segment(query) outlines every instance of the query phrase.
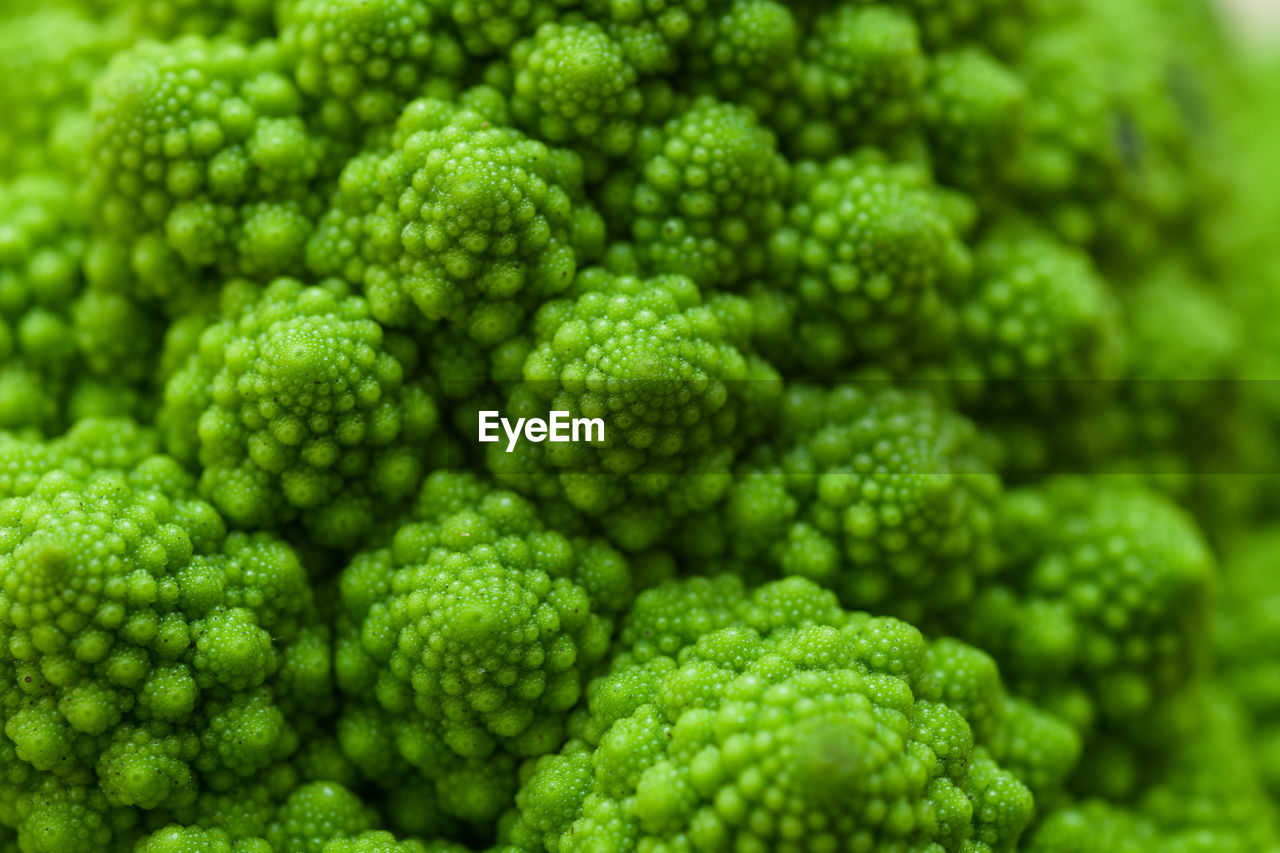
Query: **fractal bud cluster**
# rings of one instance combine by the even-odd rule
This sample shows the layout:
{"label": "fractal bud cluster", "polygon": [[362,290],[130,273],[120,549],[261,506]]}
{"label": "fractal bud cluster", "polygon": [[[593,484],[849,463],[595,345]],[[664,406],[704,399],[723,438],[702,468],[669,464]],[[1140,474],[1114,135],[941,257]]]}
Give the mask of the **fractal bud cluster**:
{"label": "fractal bud cluster", "polygon": [[1280,849],[1280,254],[1280,63],[1241,47],[1209,0],[5,0],[0,9],[0,853],[1277,853]]}

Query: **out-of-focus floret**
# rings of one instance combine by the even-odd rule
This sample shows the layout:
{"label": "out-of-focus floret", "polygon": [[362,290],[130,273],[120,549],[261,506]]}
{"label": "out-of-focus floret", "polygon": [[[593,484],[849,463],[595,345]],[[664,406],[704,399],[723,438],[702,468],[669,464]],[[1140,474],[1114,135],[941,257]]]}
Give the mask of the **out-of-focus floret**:
{"label": "out-of-focus floret", "polygon": [[899,616],[918,624],[932,624],[968,602],[996,567],[995,512],[1002,491],[972,424],[925,394],[886,390],[868,393],[850,386],[831,391],[799,386],[787,391],[782,439],[770,449],[749,455],[737,470],[725,501],[682,542],[695,559],[742,573],[770,576],[785,574],[805,577],[835,590],[844,604]]}
{"label": "out-of-focus floret", "polygon": [[855,363],[910,364],[912,350],[934,344],[944,317],[945,297],[966,281],[972,261],[960,235],[969,215],[968,207],[938,191],[926,170],[907,164],[893,164],[875,149],[821,163],[802,163],[795,171],[795,197],[782,228],[774,235],[770,248],[773,281],[791,305],[794,324],[776,339],[766,338],[762,345],[767,356],[781,365],[812,371],[833,371]]}
{"label": "out-of-focus floret", "polygon": [[451,34],[435,25],[430,2],[419,0],[283,0],[279,10],[281,52],[293,67],[294,78],[302,91],[320,100],[319,113],[327,129],[346,135],[364,127],[393,122],[403,106],[430,86],[443,86],[448,92],[465,67],[459,46]]}
{"label": "out-of-focus floret", "polygon": [[768,240],[782,221],[790,167],[777,151],[774,136],[747,108],[702,97],[661,127],[648,127],[640,133],[629,167],[616,170],[604,192],[614,226],[631,234],[630,248],[642,273],[680,274],[707,288],[728,288],[766,270]]}
{"label": "out-of-focus floret", "polygon": [[1093,268],[1087,256],[1039,232],[1015,226],[997,230],[977,245],[973,281],[959,308],[959,338],[953,352],[956,375],[976,381],[966,392],[975,398],[968,404],[997,413],[1015,413],[1023,417],[1106,398],[1117,391],[1118,381],[1124,377],[1127,343],[1119,305],[1112,290]]}
{"label": "out-of-focus floret", "polygon": [[1216,574],[1214,557],[1192,518],[1162,495],[1119,479],[1099,483],[1085,477],[1050,480],[1044,486],[1009,492],[1000,510],[996,528],[1004,555],[1004,571],[995,574],[959,630],[994,655],[1013,686],[1061,711],[1083,729],[1099,726],[1125,732],[1139,731],[1158,707],[1199,671],[1207,653],[1207,598]]}
{"label": "out-of-focus floret", "polygon": [[164,300],[171,311],[184,309],[211,292],[204,274],[269,276],[295,272],[301,267],[305,245],[323,201],[314,182],[330,162],[330,145],[309,126],[300,94],[274,41],[250,45],[189,36],[167,44],[144,42],[117,55],[93,87],[84,204],[92,215],[97,238],[86,263],[91,280]]}
{"label": "out-of-focus floret", "polygon": [[0,186],[0,429],[32,427],[55,433],[82,416],[143,414],[152,408],[143,398],[162,330],[152,315],[123,294],[86,289],[82,269],[88,236],[70,184],[52,175],[31,174]]}

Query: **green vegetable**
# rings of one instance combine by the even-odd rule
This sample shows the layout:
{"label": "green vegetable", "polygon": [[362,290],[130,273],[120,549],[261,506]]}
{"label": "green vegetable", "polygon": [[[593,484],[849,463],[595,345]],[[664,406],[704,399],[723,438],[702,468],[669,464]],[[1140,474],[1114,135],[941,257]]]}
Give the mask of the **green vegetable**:
{"label": "green vegetable", "polygon": [[598,216],[582,200],[580,159],[570,152],[556,150],[504,126],[506,107],[495,92],[480,91],[463,106],[437,100],[419,100],[408,105],[398,120],[387,150],[369,152],[352,160],[343,172],[334,203],[308,247],[308,264],[321,272],[345,275],[364,285],[379,320],[393,326],[444,320],[486,346],[495,346],[519,333],[528,310],[572,285],[578,257],[598,253],[603,231]]}
{"label": "green vegetable", "polygon": [[[1061,779],[1079,748],[1069,727],[1048,717],[1021,715],[999,684],[992,662],[979,651],[944,639],[930,646],[915,628],[898,620],[842,611],[831,594],[800,578],[767,584],[747,595],[738,579],[728,575],[663,585],[642,595],[621,631],[611,671],[594,685],[587,714],[560,755],[539,761],[517,800],[520,816],[512,832],[517,843],[557,849],[631,849],[688,838],[695,848],[768,849],[800,845],[834,849],[850,837],[869,849],[921,849],[979,843],[992,850],[1009,850],[1032,816],[1034,799],[1023,777]],[[1044,751],[1034,757],[1011,755],[1015,769],[1000,766],[1010,723]],[[970,668],[985,669],[990,678],[969,680]],[[670,613],[682,613],[686,622],[667,626]],[[1028,757],[1047,766],[1018,767]]]}
{"label": "green vegetable", "polygon": [[0,853],[1277,853],[1280,849],[1280,260],[1277,60],[1248,54],[1207,0],[5,0],[0,17]]}
{"label": "green vegetable", "polygon": [[564,739],[565,716],[579,703],[587,677],[609,653],[614,617],[632,601],[632,583],[626,559],[602,542],[565,536],[544,526],[533,505],[512,493],[493,489],[470,475],[439,473],[430,476],[409,522],[400,527],[385,546],[356,555],[338,579],[342,606],[334,660],[339,686],[349,697],[338,730],[344,751],[382,787],[416,786],[414,808],[437,810],[450,817],[478,823],[494,821],[510,804],[517,760],[552,752]]}
{"label": "green vegetable", "polygon": [[222,318],[210,322],[199,338],[198,348],[169,380],[159,418],[166,429],[166,445],[177,457],[202,468],[201,489],[233,523],[256,527],[278,525],[300,514],[319,540],[337,544],[357,542],[374,518],[373,499],[407,502],[419,484],[439,417],[429,381],[421,375],[416,344],[402,335],[388,334],[371,317],[369,304],[336,279],[309,288],[292,279],[278,279],[264,289],[247,282],[229,283],[222,293]]}

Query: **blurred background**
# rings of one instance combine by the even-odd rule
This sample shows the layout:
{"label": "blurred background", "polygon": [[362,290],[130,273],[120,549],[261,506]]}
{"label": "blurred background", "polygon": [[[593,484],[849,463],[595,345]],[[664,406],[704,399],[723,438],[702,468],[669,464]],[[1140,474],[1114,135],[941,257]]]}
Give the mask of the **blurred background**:
{"label": "blurred background", "polygon": [[1238,28],[1247,39],[1254,42],[1273,40],[1280,37],[1280,0],[1222,0],[1229,10]]}

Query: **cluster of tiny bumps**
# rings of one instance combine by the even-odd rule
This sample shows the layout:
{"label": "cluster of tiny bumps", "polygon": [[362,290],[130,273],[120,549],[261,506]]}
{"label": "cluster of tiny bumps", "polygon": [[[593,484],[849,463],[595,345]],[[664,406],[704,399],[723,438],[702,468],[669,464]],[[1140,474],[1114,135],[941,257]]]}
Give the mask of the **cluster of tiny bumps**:
{"label": "cluster of tiny bumps", "polygon": [[[1280,849],[1280,570],[1280,393],[1280,265],[1265,250],[1280,215],[1280,103],[1197,0],[5,0],[0,38],[0,853],[1271,853]],[[513,420],[558,410],[606,422],[603,442],[478,444],[478,415],[491,409]]]}

